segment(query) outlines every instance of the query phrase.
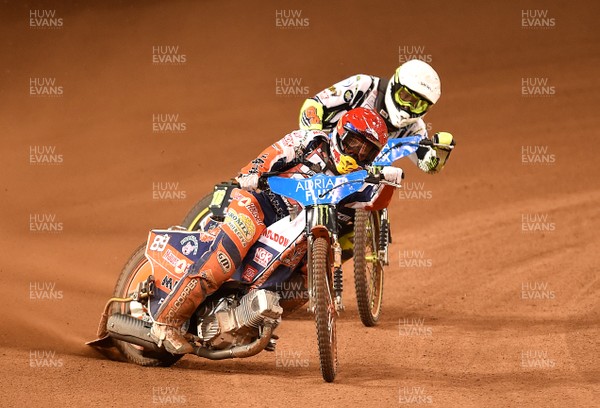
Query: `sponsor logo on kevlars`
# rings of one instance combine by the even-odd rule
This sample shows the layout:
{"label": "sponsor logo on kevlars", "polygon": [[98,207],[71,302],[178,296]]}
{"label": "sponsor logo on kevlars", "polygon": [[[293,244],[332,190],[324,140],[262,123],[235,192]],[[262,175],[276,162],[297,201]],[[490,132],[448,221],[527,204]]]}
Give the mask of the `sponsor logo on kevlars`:
{"label": "sponsor logo on kevlars", "polygon": [[288,246],[291,240],[284,236],[274,232],[271,230],[267,229],[266,228],[260,236],[264,237],[269,240],[277,243],[284,246]]}
{"label": "sponsor logo on kevlars", "polygon": [[198,250],[198,244],[199,246],[198,239],[193,235],[189,235],[184,238],[179,242],[182,246],[182,253],[187,256],[191,254],[196,255]]}
{"label": "sponsor logo on kevlars", "polygon": [[232,267],[232,263],[230,259],[224,252],[218,250],[217,255],[217,259],[224,273],[226,273],[226,274],[230,272]]}
{"label": "sponsor logo on kevlars", "polygon": [[274,256],[270,252],[263,248],[259,247],[257,249],[253,259],[256,263],[264,267],[268,267],[267,266]]}
{"label": "sponsor logo on kevlars", "polygon": [[252,282],[258,273],[258,270],[249,265],[247,265],[244,270],[244,271],[242,275],[242,279],[248,282]]}
{"label": "sponsor logo on kevlars", "polygon": [[245,248],[255,235],[256,228],[250,217],[244,214],[236,212],[231,208],[227,214],[225,222],[226,225],[229,226],[232,231],[238,238]]}

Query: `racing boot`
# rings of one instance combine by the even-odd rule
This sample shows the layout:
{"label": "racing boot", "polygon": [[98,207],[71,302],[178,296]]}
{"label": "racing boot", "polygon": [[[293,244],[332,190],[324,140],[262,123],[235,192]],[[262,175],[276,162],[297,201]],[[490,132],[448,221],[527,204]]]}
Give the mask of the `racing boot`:
{"label": "racing boot", "polygon": [[193,351],[193,347],[185,337],[182,328],[183,324],[189,319],[199,304],[203,301],[205,297],[200,278],[187,275],[180,281],[171,293],[165,300],[158,312],[150,332],[150,336],[160,347],[161,343],[170,354],[186,354]]}

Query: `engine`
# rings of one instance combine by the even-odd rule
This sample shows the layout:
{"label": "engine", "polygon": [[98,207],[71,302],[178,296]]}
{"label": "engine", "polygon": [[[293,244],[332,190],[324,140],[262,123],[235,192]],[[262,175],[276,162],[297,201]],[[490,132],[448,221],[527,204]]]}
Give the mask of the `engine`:
{"label": "engine", "polygon": [[274,328],[280,323],[283,310],[279,303],[279,294],[261,289],[251,291],[238,300],[234,297],[228,297],[220,299],[216,306],[201,318],[198,325],[198,335],[206,345],[216,349],[224,349],[249,343],[258,337],[260,328],[266,320],[270,320]]}

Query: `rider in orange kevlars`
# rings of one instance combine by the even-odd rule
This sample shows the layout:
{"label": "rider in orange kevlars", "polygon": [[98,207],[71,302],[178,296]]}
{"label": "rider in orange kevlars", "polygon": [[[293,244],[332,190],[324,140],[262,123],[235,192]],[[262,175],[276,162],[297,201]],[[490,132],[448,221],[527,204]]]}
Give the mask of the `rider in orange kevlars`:
{"label": "rider in orange kevlars", "polygon": [[[237,178],[241,188],[233,190],[231,202],[228,207],[224,222],[220,225],[210,248],[177,284],[158,310],[151,331],[152,340],[164,345],[166,350],[175,355],[192,352],[192,346],[185,338],[182,326],[206,297],[217,290],[235,271],[252,245],[256,242],[266,227],[287,216],[297,203],[267,190],[257,191],[261,174],[272,171],[281,172],[283,177],[308,177],[320,173],[331,175],[347,174],[370,165],[387,141],[388,137],[384,120],[373,110],[360,107],[348,111],[342,116],[333,132],[329,135],[319,130],[299,130],[291,132],[265,150],[241,170]],[[394,187],[379,185],[366,185],[342,201],[339,206],[355,208],[369,208],[388,204],[390,199],[381,197],[392,197],[384,192]],[[384,167],[382,174],[387,181],[400,185],[403,170],[393,167]]]}

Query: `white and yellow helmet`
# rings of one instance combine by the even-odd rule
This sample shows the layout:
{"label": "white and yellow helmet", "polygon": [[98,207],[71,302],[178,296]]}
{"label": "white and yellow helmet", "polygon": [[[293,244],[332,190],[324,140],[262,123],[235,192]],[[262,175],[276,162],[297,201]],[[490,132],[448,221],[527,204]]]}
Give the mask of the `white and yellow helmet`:
{"label": "white and yellow helmet", "polygon": [[404,63],[398,68],[388,83],[385,96],[385,104],[389,122],[397,128],[405,127],[415,122],[427,112],[430,107],[438,101],[441,95],[441,81],[436,71],[427,63],[418,59],[414,59]]}

